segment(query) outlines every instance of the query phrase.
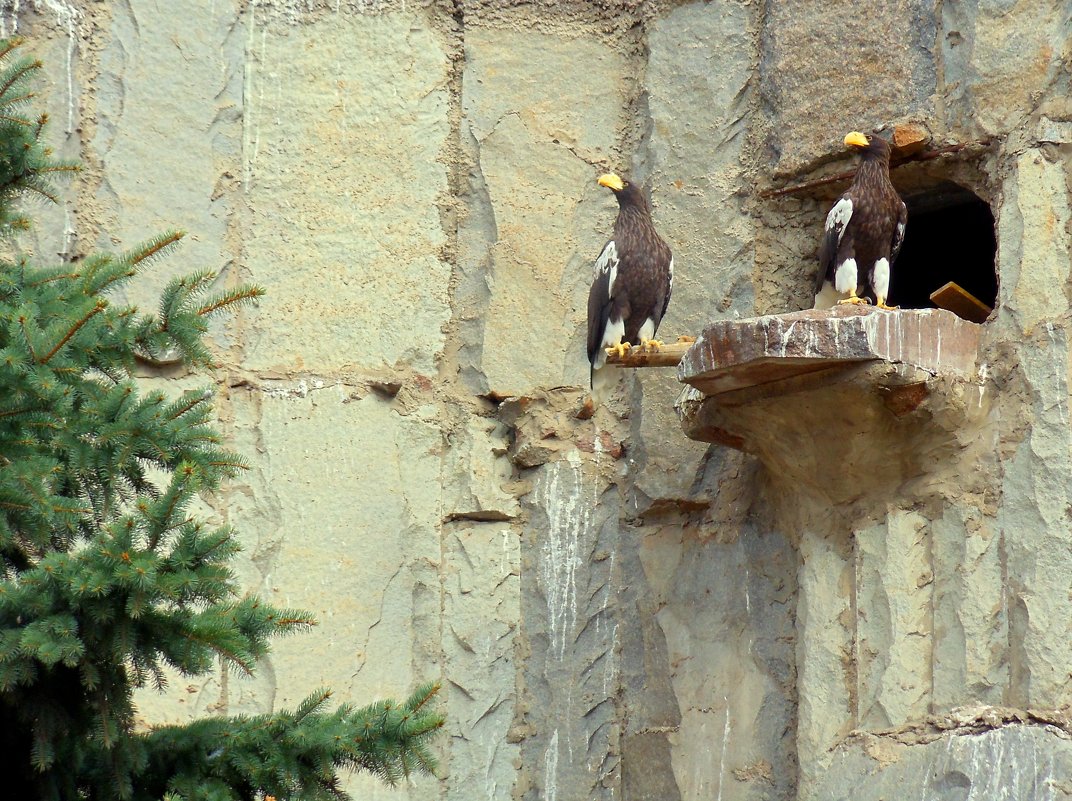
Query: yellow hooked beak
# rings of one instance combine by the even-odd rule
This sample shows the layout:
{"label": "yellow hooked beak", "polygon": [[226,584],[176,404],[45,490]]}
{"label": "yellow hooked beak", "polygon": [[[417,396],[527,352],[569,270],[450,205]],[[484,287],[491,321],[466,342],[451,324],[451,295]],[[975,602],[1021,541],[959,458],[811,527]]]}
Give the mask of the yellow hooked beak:
{"label": "yellow hooked beak", "polygon": [[869,145],[869,141],[867,136],[860,132],[854,131],[846,135],[844,139],[845,146],[850,147],[856,147],[867,148]]}
{"label": "yellow hooked beak", "polygon": [[624,187],[624,182],[618,175],[611,173],[600,175],[597,182],[600,185],[611,189],[616,192],[621,191]]}

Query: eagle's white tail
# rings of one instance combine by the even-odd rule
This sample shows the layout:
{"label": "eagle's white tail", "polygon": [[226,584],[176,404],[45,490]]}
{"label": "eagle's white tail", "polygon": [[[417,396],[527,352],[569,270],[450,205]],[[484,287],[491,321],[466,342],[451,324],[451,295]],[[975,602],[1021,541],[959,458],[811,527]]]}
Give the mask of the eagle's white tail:
{"label": "eagle's white tail", "polygon": [[617,375],[617,371],[613,368],[605,364],[600,367],[593,368],[591,372],[591,394],[593,407],[598,407],[607,399],[615,387]]}
{"label": "eagle's white tail", "polygon": [[824,281],[821,289],[815,296],[813,309],[823,310],[833,308],[841,296],[829,281]]}

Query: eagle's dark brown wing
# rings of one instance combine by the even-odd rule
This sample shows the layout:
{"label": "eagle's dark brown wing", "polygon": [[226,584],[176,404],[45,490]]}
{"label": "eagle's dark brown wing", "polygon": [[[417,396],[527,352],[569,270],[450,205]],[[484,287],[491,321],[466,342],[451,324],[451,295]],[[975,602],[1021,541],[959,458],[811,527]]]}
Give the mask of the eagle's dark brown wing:
{"label": "eagle's dark brown wing", "polygon": [[904,202],[900,200],[900,207],[898,219],[894,232],[891,248],[890,263],[893,264],[897,257],[902,246],[907,222],[907,209]]}
{"label": "eagle's dark brown wing", "polygon": [[671,296],[673,287],[673,257],[671,253],[669,260],[667,271],[668,273],[666,281],[666,291],[664,301],[659,316],[659,320],[656,321],[656,329],[667,311]]}
{"label": "eagle's dark brown wing", "polygon": [[606,335],[611,306],[611,292],[617,277],[619,262],[615,240],[611,239],[605,245],[595,264],[593,280],[588,297],[587,318],[587,353],[590,362],[594,369],[601,362],[600,353]]}

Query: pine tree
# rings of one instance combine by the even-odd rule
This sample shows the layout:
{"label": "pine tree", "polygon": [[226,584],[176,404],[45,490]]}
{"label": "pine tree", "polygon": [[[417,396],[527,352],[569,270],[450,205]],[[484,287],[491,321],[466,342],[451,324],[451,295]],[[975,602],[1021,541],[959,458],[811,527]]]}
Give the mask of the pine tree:
{"label": "pine tree", "polygon": [[[214,273],[201,271],[170,283],[154,316],[113,302],[113,291],[174,249],[182,234],[170,231],[120,255],[103,254],[51,267],[32,266],[26,259],[0,260],[0,769],[3,797],[46,799],[311,799],[344,797],[338,779],[340,769],[367,770],[389,783],[435,767],[427,743],[444,721],[428,706],[438,687],[425,684],[404,702],[328,709],[329,691],[318,690],[296,709],[257,717],[209,718],[188,725],[136,730],[133,691],[146,685],[164,689],[166,667],[187,675],[205,674],[221,659],[231,668],[250,673],[274,636],[299,632],[314,622],[303,611],[274,608],[255,597],[240,595],[228,565],[238,548],[231,528],[210,526],[189,513],[190,501],[246,467],[241,458],[225,449],[212,426],[212,392],[186,391],[177,397],[140,390],[133,378],[135,363],[179,353],[189,366],[212,366],[203,338],[209,319],[259,297],[263,291],[250,285],[213,294]],[[0,235],[9,241],[30,224],[14,203],[28,194],[54,200],[53,181],[78,168],[55,160],[42,140],[46,119],[23,117],[39,62],[19,56],[17,39],[0,42]]]}

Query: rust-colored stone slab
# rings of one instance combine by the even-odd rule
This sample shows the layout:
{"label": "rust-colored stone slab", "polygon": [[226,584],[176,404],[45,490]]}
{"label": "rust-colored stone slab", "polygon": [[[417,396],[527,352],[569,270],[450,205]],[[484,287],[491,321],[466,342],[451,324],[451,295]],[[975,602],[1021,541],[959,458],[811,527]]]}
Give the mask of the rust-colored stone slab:
{"label": "rust-colored stone slab", "polygon": [[894,126],[891,143],[895,157],[906,158],[919,152],[930,142],[931,138],[929,131],[922,125],[913,123]]}
{"label": "rust-colored stone slab", "polygon": [[974,372],[981,327],[942,309],[884,311],[870,307],[842,306],[827,310],[810,310],[738,320],[713,322],[679,362],[678,378],[709,396],[775,382],[812,372],[876,359],[914,366],[932,373],[968,377]]}

